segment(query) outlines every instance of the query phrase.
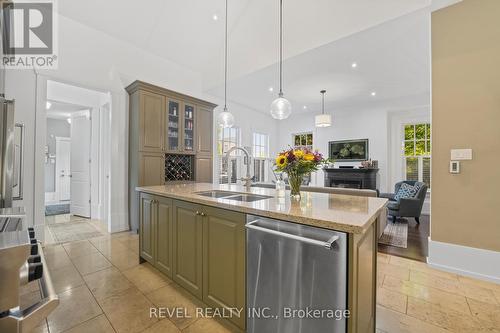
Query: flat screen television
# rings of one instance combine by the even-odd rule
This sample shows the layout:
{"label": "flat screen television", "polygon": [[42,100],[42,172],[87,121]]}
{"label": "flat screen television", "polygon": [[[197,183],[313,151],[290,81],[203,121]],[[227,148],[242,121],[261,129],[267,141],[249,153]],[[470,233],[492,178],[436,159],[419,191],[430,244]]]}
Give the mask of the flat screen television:
{"label": "flat screen television", "polygon": [[333,159],[337,162],[343,162],[364,161],[369,159],[369,143],[368,139],[360,139],[356,140],[329,141],[329,158]]}

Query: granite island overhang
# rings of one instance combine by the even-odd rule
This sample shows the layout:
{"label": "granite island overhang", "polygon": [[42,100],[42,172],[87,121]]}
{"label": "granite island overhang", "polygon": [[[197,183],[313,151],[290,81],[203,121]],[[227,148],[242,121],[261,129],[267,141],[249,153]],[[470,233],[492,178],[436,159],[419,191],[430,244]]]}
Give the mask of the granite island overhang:
{"label": "granite island overhang", "polygon": [[[277,219],[354,234],[362,234],[374,223],[387,203],[387,199],[322,193],[302,192],[302,197],[300,201],[291,200],[288,194],[283,198],[276,198],[274,189],[252,187],[248,189],[242,186],[234,185],[202,183],[187,183],[181,184],[137,187],[136,191],[220,208]],[[249,193],[260,195],[270,196],[273,198],[251,202],[243,202],[227,199],[201,196],[196,192],[213,191],[231,191],[241,193]]]}

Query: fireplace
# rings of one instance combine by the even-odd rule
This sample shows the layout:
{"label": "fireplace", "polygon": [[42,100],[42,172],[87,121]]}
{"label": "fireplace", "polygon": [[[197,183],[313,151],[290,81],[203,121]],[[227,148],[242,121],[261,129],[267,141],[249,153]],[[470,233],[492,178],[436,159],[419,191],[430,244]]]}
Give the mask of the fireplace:
{"label": "fireplace", "polygon": [[351,188],[358,189],[368,189],[377,190],[377,177],[378,169],[362,169],[346,168],[348,169],[340,168],[325,168],[324,171],[325,176],[324,185],[326,187]]}
{"label": "fireplace", "polygon": [[332,179],[330,183],[330,187],[347,188],[361,189],[363,185],[363,184],[362,180],[341,179],[336,180]]}

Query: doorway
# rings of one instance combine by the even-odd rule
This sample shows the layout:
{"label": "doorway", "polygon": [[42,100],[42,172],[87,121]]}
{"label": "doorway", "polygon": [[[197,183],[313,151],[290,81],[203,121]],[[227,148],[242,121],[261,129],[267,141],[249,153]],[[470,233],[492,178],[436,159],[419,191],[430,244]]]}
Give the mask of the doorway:
{"label": "doorway", "polygon": [[45,212],[44,222],[47,231],[45,243],[74,241],[101,236],[108,231],[107,218],[109,201],[107,195],[108,189],[107,183],[109,168],[106,164],[111,161],[104,155],[109,154],[109,140],[106,134],[109,130],[110,94],[52,80],[46,80],[45,109],[41,117],[44,122],[44,128],[38,124],[36,129],[45,129],[45,155],[44,160],[45,166],[44,185],[45,195],[44,202]]}

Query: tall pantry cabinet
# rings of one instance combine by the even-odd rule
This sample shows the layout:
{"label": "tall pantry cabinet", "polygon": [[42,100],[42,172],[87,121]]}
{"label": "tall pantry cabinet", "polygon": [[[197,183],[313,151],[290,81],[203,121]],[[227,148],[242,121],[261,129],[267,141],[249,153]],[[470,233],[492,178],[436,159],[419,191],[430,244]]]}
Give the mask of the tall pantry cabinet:
{"label": "tall pantry cabinet", "polygon": [[216,105],[212,103],[137,80],[130,84],[126,89],[129,94],[129,212],[130,226],[132,230],[137,230],[139,226],[139,195],[134,189],[139,186],[162,185],[170,181],[185,181],[212,182],[213,152],[213,111]]}

